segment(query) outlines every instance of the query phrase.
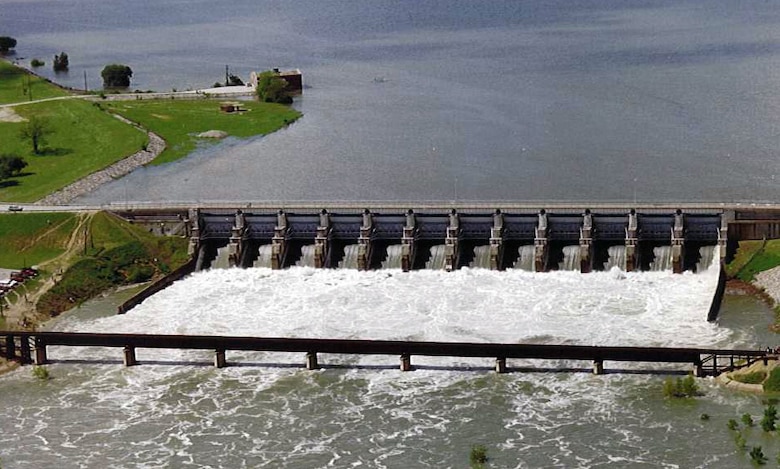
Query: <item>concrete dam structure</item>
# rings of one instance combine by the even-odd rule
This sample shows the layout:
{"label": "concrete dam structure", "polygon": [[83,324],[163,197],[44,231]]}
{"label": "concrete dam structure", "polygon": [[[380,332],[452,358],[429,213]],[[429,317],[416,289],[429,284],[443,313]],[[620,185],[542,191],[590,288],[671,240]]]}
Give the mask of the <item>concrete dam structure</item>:
{"label": "concrete dam structure", "polygon": [[617,267],[625,271],[672,270],[677,273],[710,266],[715,246],[721,246],[720,256],[726,256],[729,229],[739,216],[735,212],[721,209],[554,209],[476,209],[472,208],[426,209],[362,209],[348,208],[277,210],[266,208],[246,209],[217,208],[190,209],[186,216],[191,255],[196,259],[195,270],[219,267],[263,267],[281,269],[296,265],[323,268],[349,268],[368,270],[385,268],[454,270],[464,267],[498,270],[519,269],[540,272],[555,270],[578,270],[584,273]]}

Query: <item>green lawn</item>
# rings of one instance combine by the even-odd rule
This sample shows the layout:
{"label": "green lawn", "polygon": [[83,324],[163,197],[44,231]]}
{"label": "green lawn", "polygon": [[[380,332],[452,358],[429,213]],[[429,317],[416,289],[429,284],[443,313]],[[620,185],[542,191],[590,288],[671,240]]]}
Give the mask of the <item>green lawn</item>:
{"label": "green lawn", "polygon": [[101,105],[138,123],[165,138],[168,148],[151,164],[162,164],[179,159],[190,153],[200,144],[208,144],[205,140],[196,138],[195,134],[210,130],[221,130],[232,136],[243,138],[270,133],[296,120],[301,114],[292,108],[282,105],[252,101],[241,102],[241,107],[247,112],[235,113],[224,113],[220,111],[220,104],[223,100],[145,100],[141,101],[106,102]]}
{"label": "green lawn", "polygon": [[757,273],[780,266],[780,240],[767,240],[766,244],[762,241],[741,241],[734,259],[727,267],[727,273],[731,276],[735,276],[741,280],[748,282],[752,281]]}
{"label": "green lawn", "polygon": [[23,123],[0,122],[0,153],[11,153],[23,157],[28,164],[22,176],[0,182],[0,200],[11,202],[33,202],[77,180],[128,156],[139,150],[148,139],[145,134],[118,120],[91,103],[80,100],[67,100],[39,103],[15,108],[19,116],[28,117],[34,114],[46,118],[54,131],[47,139],[42,156],[33,154],[31,144],[18,136]]}
{"label": "green lawn", "polygon": [[17,269],[39,263],[46,260],[51,259],[64,252],[68,240],[72,231],[75,227],[76,219],[75,215],[66,213],[9,213],[0,215],[0,261],[0,267],[5,268]]}
{"label": "green lawn", "polygon": [[4,60],[0,60],[0,104],[5,104],[23,102],[30,100],[30,94],[34,100],[67,95],[68,92],[36,76],[30,75],[23,70],[9,63]]}

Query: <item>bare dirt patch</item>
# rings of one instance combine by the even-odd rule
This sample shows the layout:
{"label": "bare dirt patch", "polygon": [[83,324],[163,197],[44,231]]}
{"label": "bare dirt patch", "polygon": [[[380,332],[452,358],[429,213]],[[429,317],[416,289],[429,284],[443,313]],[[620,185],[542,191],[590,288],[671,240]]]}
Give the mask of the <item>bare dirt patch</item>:
{"label": "bare dirt patch", "polygon": [[13,108],[0,108],[0,122],[11,122],[15,123],[28,121],[27,119],[21,116],[15,112]]}

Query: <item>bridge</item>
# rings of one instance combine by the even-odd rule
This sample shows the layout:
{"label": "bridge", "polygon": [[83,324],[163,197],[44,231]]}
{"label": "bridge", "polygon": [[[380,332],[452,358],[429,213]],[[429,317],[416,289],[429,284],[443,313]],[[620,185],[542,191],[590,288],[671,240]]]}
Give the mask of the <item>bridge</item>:
{"label": "bridge", "polygon": [[[213,350],[214,354],[214,365],[219,368],[227,366],[226,350],[305,353],[305,368],[312,370],[320,367],[318,353],[361,355],[394,355],[399,357],[401,371],[412,371],[411,356],[479,357],[495,359],[495,372],[502,373],[508,372],[507,359],[586,360],[592,362],[593,374],[603,374],[605,361],[624,362],[690,364],[696,377],[713,376],[761,361],[766,364],[768,360],[777,358],[765,350],[730,350],[687,348],[585,346],[577,345],[552,345],[364,340],[240,337],[189,335],[111,334],[60,332],[36,332],[0,331],[0,354],[9,359],[18,361],[23,364],[34,363],[40,366],[50,362],[48,346],[89,347],[106,347],[121,348],[125,367],[139,364],[136,354],[137,348]],[[79,360],[89,360],[90,349],[82,350]]]}

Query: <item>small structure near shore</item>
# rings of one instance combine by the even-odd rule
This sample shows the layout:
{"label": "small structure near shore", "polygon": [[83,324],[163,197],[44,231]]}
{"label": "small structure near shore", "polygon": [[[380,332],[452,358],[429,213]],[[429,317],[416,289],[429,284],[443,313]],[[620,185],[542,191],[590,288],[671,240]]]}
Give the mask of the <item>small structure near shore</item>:
{"label": "small structure near shore", "polygon": [[[301,95],[303,90],[302,79],[302,72],[298,69],[282,71],[278,68],[274,68],[273,71],[278,77],[286,81],[288,85],[285,90],[292,95]],[[257,89],[258,82],[258,78],[262,72],[251,72],[250,77],[250,83],[253,88]]]}

